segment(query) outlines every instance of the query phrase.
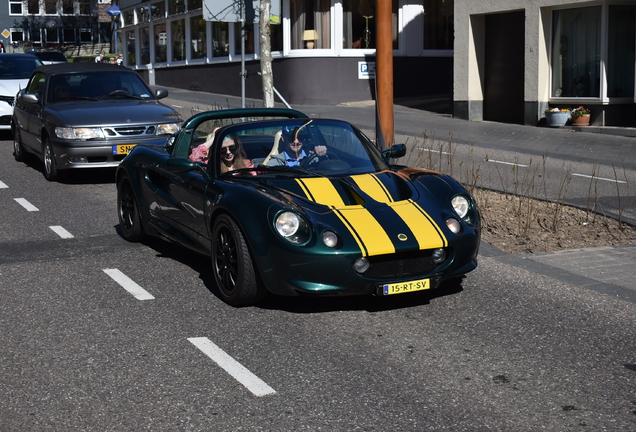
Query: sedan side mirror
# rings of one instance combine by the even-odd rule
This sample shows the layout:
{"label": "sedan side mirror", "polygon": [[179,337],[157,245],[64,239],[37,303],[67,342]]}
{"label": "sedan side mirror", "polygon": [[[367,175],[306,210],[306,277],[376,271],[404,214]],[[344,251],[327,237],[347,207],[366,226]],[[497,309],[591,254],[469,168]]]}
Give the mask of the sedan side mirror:
{"label": "sedan side mirror", "polygon": [[156,90],[156,97],[157,99],[161,99],[167,97],[169,94],[168,90],[166,89],[161,88]]}
{"label": "sedan side mirror", "polygon": [[24,103],[35,104],[39,102],[38,98],[35,94],[31,93],[24,93],[19,97]]}

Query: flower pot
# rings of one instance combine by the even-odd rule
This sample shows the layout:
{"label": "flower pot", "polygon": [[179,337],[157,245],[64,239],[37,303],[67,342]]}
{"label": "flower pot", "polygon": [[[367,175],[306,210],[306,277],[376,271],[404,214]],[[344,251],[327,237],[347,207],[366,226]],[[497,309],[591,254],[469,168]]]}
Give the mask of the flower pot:
{"label": "flower pot", "polygon": [[572,115],[572,125],[575,126],[589,126],[590,120],[590,114],[584,114],[582,115]]}
{"label": "flower pot", "polygon": [[565,125],[569,119],[570,119],[571,115],[570,111],[549,111],[545,113],[546,117],[546,122],[548,126],[553,127],[560,127]]}

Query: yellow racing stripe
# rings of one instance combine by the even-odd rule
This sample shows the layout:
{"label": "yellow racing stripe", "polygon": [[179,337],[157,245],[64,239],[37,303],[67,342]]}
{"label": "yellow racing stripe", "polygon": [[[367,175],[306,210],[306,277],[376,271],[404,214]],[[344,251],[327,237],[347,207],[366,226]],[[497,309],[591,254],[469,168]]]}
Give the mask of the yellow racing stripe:
{"label": "yellow racing stripe", "polygon": [[345,205],[339,193],[328,178],[297,178],[296,180],[307,196],[310,199],[317,203],[329,206],[340,207],[344,207]]}
{"label": "yellow racing stripe", "polygon": [[388,204],[398,215],[404,221],[415,236],[418,242],[420,249],[426,249],[442,247],[446,247],[448,242],[441,229],[427,213],[416,203],[411,200]]}
{"label": "yellow racing stripe", "polygon": [[394,202],[393,198],[385,186],[375,174],[365,174],[351,177],[362,191],[363,191],[376,201],[382,203],[387,203]]}
{"label": "yellow racing stripe", "polygon": [[394,253],[395,249],[393,243],[383,228],[375,218],[363,206],[355,205],[339,209],[334,209],[335,212],[349,230],[360,246],[363,256],[370,256]]}

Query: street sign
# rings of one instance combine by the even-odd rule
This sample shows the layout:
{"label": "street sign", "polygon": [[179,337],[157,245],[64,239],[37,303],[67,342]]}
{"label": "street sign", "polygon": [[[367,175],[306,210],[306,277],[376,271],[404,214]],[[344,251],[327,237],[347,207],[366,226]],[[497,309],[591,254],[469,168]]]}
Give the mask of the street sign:
{"label": "street sign", "polygon": [[6,29],[4,29],[1,34],[4,38],[8,38],[10,36],[10,32]]}
{"label": "street sign", "polygon": [[375,62],[364,62],[360,61],[362,62],[358,62],[358,79],[375,79]]}

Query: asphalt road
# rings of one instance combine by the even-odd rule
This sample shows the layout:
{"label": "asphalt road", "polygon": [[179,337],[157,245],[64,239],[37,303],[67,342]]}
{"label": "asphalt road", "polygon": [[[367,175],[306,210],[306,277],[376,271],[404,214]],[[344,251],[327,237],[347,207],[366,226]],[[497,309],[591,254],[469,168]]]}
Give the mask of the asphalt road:
{"label": "asphalt road", "polygon": [[117,234],[116,195],[112,172],[79,172],[64,183],[49,183],[43,177],[39,163],[18,163],[13,160],[10,137],[3,135],[0,150],[0,432],[53,430],[120,431],[142,430],[169,431],[636,431],[636,304],[571,285],[481,256],[479,268],[460,282],[440,290],[386,298],[297,299],[273,297],[261,306],[235,309],[218,300],[206,258],[160,242],[129,244]]}

